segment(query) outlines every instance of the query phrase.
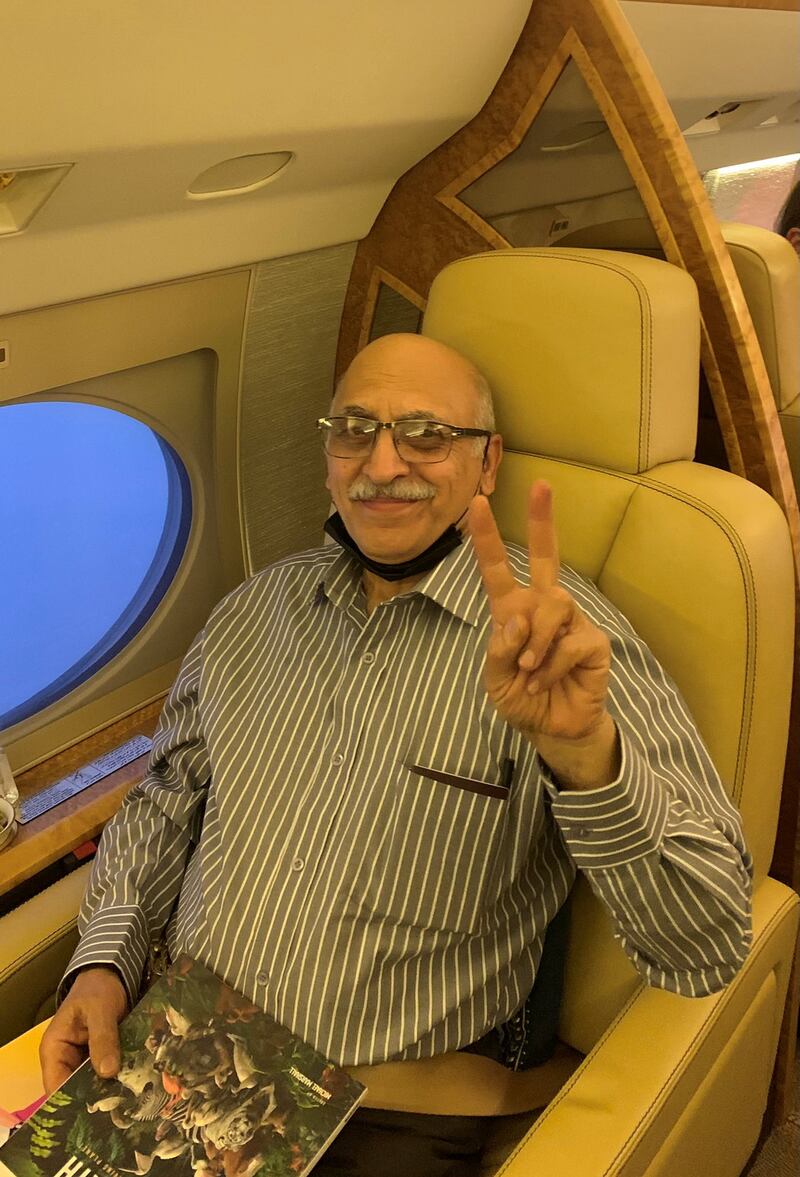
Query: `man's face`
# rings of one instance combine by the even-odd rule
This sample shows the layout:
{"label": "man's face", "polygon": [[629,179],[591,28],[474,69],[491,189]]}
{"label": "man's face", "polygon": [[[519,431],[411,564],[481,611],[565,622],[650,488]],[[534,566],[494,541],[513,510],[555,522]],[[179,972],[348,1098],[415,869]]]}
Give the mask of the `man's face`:
{"label": "man's face", "polygon": [[[385,564],[408,560],[423,551],[463,515],[476,492],[492,493],[502,445],[497,434],[492,440],[483,466],[484,439],[455,439],[447,459],[434,463],[410,462],[399,457],[390,430],[380,430],[370,455],[363,459],[327,457],[327,486],[351,536],[366,555]],[[479,402],[468,363],[453,351],[425,337],[401,335],[378,339],[355,358],[338,390],[329,415],[355,415],[392,422],[410,416],[471,428],[478,427]],[[412,501],[391,495],[393,487],[398,496],[402,489],[423,492],[427,497]],[[374,485],[389,493],[378,498],[360,500],[352,496],[369,492]]]}

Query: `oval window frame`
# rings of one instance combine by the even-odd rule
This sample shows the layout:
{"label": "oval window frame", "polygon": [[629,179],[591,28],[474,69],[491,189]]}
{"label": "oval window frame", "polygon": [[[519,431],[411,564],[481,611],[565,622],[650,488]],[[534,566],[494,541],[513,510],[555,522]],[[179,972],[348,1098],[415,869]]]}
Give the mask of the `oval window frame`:
{"label": "oval window frame", "polygon": [[[167,486],[165,519],[157,545],[149,566],[128,604],[101,638],[80,658],[44,687],[0,715],[0,731],[11,728],[59,702],[109,664],[141,632],[160,604],[177,574],[188,548],[194,515],[193,495],[189,471],[175,448],[151,425],[138,417],[134,417],[152,436],[159,446],[165,466]],[[95,406],[127,417],[119,408],[95,402]]]}

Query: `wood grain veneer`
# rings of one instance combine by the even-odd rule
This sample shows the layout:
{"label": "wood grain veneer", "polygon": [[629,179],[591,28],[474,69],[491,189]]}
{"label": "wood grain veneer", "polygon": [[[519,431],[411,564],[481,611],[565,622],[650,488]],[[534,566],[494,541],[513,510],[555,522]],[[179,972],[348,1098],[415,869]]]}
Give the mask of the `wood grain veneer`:
{"label": "wood grain veneer", "polygon": [[[127,791],[144,777],[147,761],[145,754],[20,828],[13,842],[0,852],[0,895],[4,894],[68,853],[76,846],[97,835],[119,807]],[[115,748],[136,735],[152,735],[163,703],[159,700],[107,727],[21,774],[17,779],[20,797],[30,796]]]}

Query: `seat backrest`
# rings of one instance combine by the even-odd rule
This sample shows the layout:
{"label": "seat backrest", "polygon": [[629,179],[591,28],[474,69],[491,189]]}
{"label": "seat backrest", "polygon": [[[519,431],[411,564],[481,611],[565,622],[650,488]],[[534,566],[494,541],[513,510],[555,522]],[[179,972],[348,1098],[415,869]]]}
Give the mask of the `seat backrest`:
{"label": "seat backrest", "polygon": [[795,486],[800,498],[800,259],[790,243],[776,233],[754,226],[731,222],[721,224],[723,236],[730,252],[754,326],[777,406]]}
{"label": "seat backrest", "polygon": [[[545,477],[552,484],[562,560],[594,580],[644,637],[683,692],[729,792],[741,811],[758,878],[767,873],[775,834],[786,743],[792,664],[793,578],[788,528],[776,502],[755,486],[728,473],[693,463],[699,363],[699,316],[696,290],[687,273],[654,258],[606,251],[549,248],[491,252],[452,263],[435,279],[422,329],[474,360],[493,386],[498,424],[507,448],[493,504],[505,537],[525,543],[526,490],[534,478]],[[561,1029],[565,1041],[588,1050],[639,981],[612,941],[606,918],[584,889],[576,898]]]}
{"label": "seat backrest", "polygon": [[[800,259],[791,244],[778,234],[760,227],[736,222],[721,222],[720,227],[748,307],[778,410],[795,485],[800,495]],[[570,248],[599,248],[627,250],[653,257],[663,257],[663,251],[650,221],[644,217],[602,223],[573,231],[559,239],[558,245]]]}
{"label": "seat backrest", "polygon": [[800,260],[788,241],[776,233],[756,226],[724,221],[720,226],[744,294],[757,336],[779,413],[800,397]]}

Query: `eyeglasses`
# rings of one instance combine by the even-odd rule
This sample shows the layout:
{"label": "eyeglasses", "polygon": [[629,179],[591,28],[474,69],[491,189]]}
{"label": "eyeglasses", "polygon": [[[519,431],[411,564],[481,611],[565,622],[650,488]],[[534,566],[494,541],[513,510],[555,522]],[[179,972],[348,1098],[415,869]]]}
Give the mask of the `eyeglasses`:
{"label": "eyeglasses", "polygon": [[365,459],[371,453],[380,429],[390,429],[397,455],[404,461],[411,463],[434,463],[443,461],[449,456],[454,440],[463,437],[483,437],[488,439],[493,435],[487,430],[458,427],[434,420],[414,419],[385,422],[358,416],[333,416],[320,418],[316,424],[322,434],[325,452],[332,457]]}

